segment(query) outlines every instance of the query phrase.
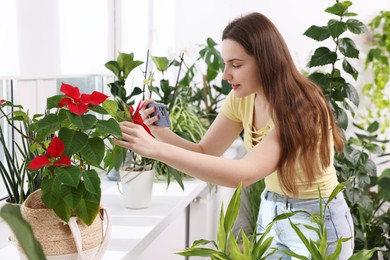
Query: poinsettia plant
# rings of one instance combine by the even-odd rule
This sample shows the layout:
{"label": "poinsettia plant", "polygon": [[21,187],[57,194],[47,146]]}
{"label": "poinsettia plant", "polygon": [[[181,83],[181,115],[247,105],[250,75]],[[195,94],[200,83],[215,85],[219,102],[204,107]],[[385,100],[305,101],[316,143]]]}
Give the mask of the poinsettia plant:
{"label": "poinsettia plant", "polygon": [[[121,136],[120,128],[117,120],[110,116],[104,106],[110,107],[109,103],[116,102],[108,100],[106,95],[97,91],[90,94],[81,94],[78,87],[62,83],[60,90],[63,94],[54,96],[47,99],[47,111],[45,115],[37,116],[36,121],[30,129],[35,133],[34,143],[30,146],[30,150],[40,154],[29,162],[28,168],[32,171],[42,170],[42,182],[41,186],[42,194],[41,199],[48,209],[53,209],[61,219],[68,223],[70,216],[76,216],[88,225],[92,223],[99,212],[101,196],[100,180],[97,169],[107,170],[113,167],[116,163],[112,156],[112,147],[109,141],[111,136]],[[110,160],[105,159],[110,156]]]}
{"label": "poinsettia plant", "polygon": [[[107,164],[114,164],[114,166],[117,170],[122,169],[134,171],[150,170],[153,166],[154,160],[141,156],[125,148],[113,144],[113,153],[107,156],[106,161]],[[110,100],[110,101],[103,104],[103,106],[109,114],[119,122],[126,121],[130,121],[136,124],[141,125],[151,136],[152,134],[148,126],[144,123],[140,112],[144,105],[143,101],[139,101],[138,105],[134,109],[134,105],[124,105],[121,109],[118,107],[118,103]]]}

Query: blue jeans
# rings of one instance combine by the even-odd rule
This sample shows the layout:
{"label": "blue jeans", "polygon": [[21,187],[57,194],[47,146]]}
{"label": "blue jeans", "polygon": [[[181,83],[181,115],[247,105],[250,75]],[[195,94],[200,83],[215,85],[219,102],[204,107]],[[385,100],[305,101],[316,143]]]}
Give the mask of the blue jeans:
{"label": "blue jeans", "polygon": [[[348,258],[353,254],[354,240],[354,227],[350,211],[341,192],[330,202],[326,211],[325,224],[327,228],[328,244],[337,240],[341,237],[350,239],[342,244],[342,250],[339,259],[343,260]],[[263,233],[271,221],[278,215],[284,213],[293,212],[297,210],[303,210],[310,213],[319,212],[319,199],[300,199],[288,198],[279,194],[265,190],[261,196],[261,201],[257,224],[257,233]],[[295,259],[280,250],[292,251],[297,254],[305,256],[311,259],[311,255],[296,233],[292,228],[288,219],[277,221],[268,235],[273,237],[271,248],[278,248],[274,253],[266,259]],[[316,241],[319,239],[317,233],[310,229],[304,227],[304,225],[308,225],[318,228],[317,224],[310,221],[310,216],[304,213],[297,213],[290,218],[293,223],[302,231],[306,238]],[[331,244],[327,250],[327,255],[334,252],[336,244]],[[323,198],[323,208],[328,198]]]}

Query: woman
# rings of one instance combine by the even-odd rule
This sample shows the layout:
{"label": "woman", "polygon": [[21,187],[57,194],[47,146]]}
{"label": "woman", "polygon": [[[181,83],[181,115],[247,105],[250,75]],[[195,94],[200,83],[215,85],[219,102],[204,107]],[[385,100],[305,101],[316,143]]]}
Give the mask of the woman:
{"label": "woman", "polygon": [[[252,13],[232,21],[224,30],[222,38],[221,53],[226,66],[222,77],[231,84],[232,90],[227,97],[219,114],[201,141],[195,144],[180,138],[167,128],[152,125],[158,118],[148,116],[155,110],[151,108],[143,110],[143,117],[157,139],[151,137],[141,126],[128,122],[121,123],[122,140],[115,140],[116,144],[128,148],[141,155],[161,161],[183,172],[207,182],[230,187],[235,187],[240,183],[246,186],[265,178],[266,190],[262,195],[262,201],[258,219],[258,231],[262,232],[277,214],[301,209],[313,212],[319,210],[318,186],[324,199],[329,196],[338,183],[333,163],[334,145],[340,152],[344,144],[333,118],[332,113],[320,88],[300,74],[294,64],[284,40],[272,22],[259,13]],[[350,212],[341,193],[330,204],[327,220],[328,234],[328,243],[343,238],[353,237],[353,227]],[[286,219],[276,223],[270,235],[274,237],[273,246],[279,249],[268,259],[290,259],[280,250],[290,250],[298,254],[310,256],[307,250]],[[244,129],[244,142],[248,152],[241,160],[232,160],[220,157],[236,138]],[[353,253],[353,238],[344,243],[340,259],[345,259]],[[297,224],[313,224],[303,215],[296,214],[292,220]],[[316,233],[299,225],[305,236],[317,240]],[[333,246],[327,251],[332,254]],[[145,105],[154,101],[146,100]]]}

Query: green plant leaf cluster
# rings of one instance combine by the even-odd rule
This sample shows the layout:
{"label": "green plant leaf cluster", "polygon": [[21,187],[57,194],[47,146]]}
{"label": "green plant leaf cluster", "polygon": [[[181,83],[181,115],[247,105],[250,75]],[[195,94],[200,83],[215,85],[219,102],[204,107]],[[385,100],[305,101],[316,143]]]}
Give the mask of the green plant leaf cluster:
{"label": "green plant leaf cluster", "polygon": [[[63,143],[65,147],[63,155],[71,159],[71,165],[59,167],[55,165],[49,165],[43,168],[42,175],[42,182],[41,186],[42,194],[41,198],[47,208],[52,209],[63,221],[68,222],[70,217],[75,215],[81,219],[85,224],[90,225],[97,216],[100,206],[101,193],[100,180],[96,169],[107,170],[112,169],[119,161],[121,157],[113,158],[110,160],[104,160],[112,151],[111,146],[107,144],[110,136],[121,136],[121,131],[118,123],[114,118],[104,119],[108,114],[103,105],[90,105],[89,112],[79,115],[74,114],[65,107],[61,108],[58,104],[59,100],[65,96],[60,95],[47,98],[47,114],[36,117],[36,122],[30,125],[30,129],[35,135],[34,142],[29,149],[35,154],[42,154],[46,153],[47,148],[51,141],[53,136],[57,136]],[[113,101],[106,100],[109,103]]]}
{"label": "green plant leaf cluster", "polygon": [[353,34],[363,34],[366,30],[366,26],[361,22],[352,18],[348,18],[345,22],[345,17],[357,16],[355,13],[349,12],[349,8],[353,3],[350,1],[336,1],[336,4],[326,9],[325,11],[337,17],[337,19],[330,19],[326,25],[322,26],[313,25],[304,32],[305,35],[317,41],[321,42],[327,40],[331,40],[335,45],[333,49],[330,49],[326,46],[319,47],[315,50],[308,63],[309,68],[326,65],[331,67],[331,72],[327,72],[315,71],[308,76],[313,81],[321,87],[331,106],[339,126],[345,130],[348,126],[348,118],[346,111],[354,112],[352,104],[356,107],[359,105],[359,96],[357,91],[354,86],[346,81],[340,69],[336,68],[338,62],[342,63],[341,67],[345,73],[349,74],[355,81],[358,76],[358,72],[351,63],[349,59],[355,59],[359,58],[359,51],[352,39],[342,35],[348,31]]}
{"label": "green plant leaf cluster", "polygon": [[[346,130],[349,125],[353,125],[352,136],[347,139],[343,154],[335,154],[334,162],[339,180],[347,183],[344,193],[348,204],[351,208],[355,229],[355,252],[363,252],[360,254],[372,253],[374,258],[378,257],[378,250],[373,250],[379,247],[382,254],[389,256],[388,228],[389,224],[389,211],[381,211],[389,198],[383,186],[388,180],[385,174],[378,178],[376,159],[384,159],[387,155],[384,150],[389,140],[381,140],[379,132],[388,125],[377,110],[369,108],[365,122],[349,124],[347,110],[355,117],[354,107],[358,106],[360,102],[359,94],[352,85],[342,75],[346,74],[356,80],[359,73],[352,65],[349,60],[359,58],[359,51],[351,39],[343,36],[344,32],[348,31],[353,34],[359,34],[367,32],[366,26],[358,20],[350,18],[357,15],[349,11],[352,1],[336,1],[336,4],[324,10],[338,19],[330,19],[326,26],[312,26],[304,34],[315,40],[320,41],[331,39],[335,46],[332,50],[327,47],[319,47],[314,53],[308,65],[310,67],[326,65],[330,68],[330,72],[316,71],[310,74],[309,78],[318,84],[322,89],[330,104],[337,122],[342,129]],[[366,67],[372,66],[378,79],[374,78],[374,83],[369,83],[363,89],[363,94],[371,98],[376,95],[377,100],[387,101],[380,94],[374,94],[376,81],[383,84],[388,76],[381,77],[382,73],[386,74],[386,69],[380,70],[389,64],[385,48],[374,48],[367,54]],[[386,15],[381,14],[370,23],[370,29],[379,28],[383,25],[386,29]],[[385,43],[379,39],[386,39],[388,34],[379,32],[373,42],[377,45]]]}
{"label": "green plant leaf cluster", "polygon": [[[218,45],[212,38],[207,38],[206,44],[200,44],[199,56],[193,64],[187,67],[187,71],[180,83],[182,85],[186,85],[195,84],[196,87],[191,88],[193,92],[189,101],[189,102],[195,105],[198,109],[197,113],[206,119],[207,119],[209,125],[213,122],[225,97],[231,90],[230,84],[226,81],[219,78],[224,69],[224,63],[219,50],[217,49]],[[201,76],[201,82],[196,82],[195,78],[200,74]]]}
{"label": "green plant leaf cluster", "polygon": [[142,89],[139,87],[134,87],[129,95],[125,86],[126,80],[131,72],[136,68],[143,64],[145,62],[134,59],[134,53],[126,53],[120,52],[115,60],[108,61],[104,66],[109,70],[115,75],[116,79],[114,82],[108,84],[112,95],[118,103],[120,109],[123,110],[125,105],[133,105],[133,100],[132,98],[142,93]]}
{"label": "green plant leaf cluster", "polygon": [[225,214],[223,204],[221,207],[216,241],[211,241],[202,239],[194,241],[191,247],[187,248],[181,252],[176,253],[183,256],[192,256],[209,257],[212,259],[246,259],[250,260],[261,259],[266,259],[273,253],[267,253],[272,241],[273,237],[267,237],[267,235],[272,228],[273,222],[269,225],[263,234],[255,234],[249,237],[243,232],[241,233],[242,241],[242,245],[239,245],[238,238],[234,236],[231,230],[238,215],[240,207],[241,199],[242,185],[240,184],[236,189],[230,201]]}
{"label": "green plant leaf cluster", "polygon": [[369,71],[373,77],[373,80],[364,85],[362,89],[362,94],[370,101],[366,105],[366,115],[361,118],[369,123],[375,120],[379,120],[381,123],[381,133],[385,135],[389,133],[390,123],[389,115],[390,111],[390,99],[388,94],[390,87],[390,16],[390,11],[381,11],[377,16],[372,19],[368,26],[369,27],[368,42],[370,48],[367,55],[365,63],[365,70]]}
{"label": "green plant leaf cluster", "polygon": [[385,156],[383,146],[389,140],[382,140],[378,138],[379,127],[379,123],[376,121],[365,127],[355,124],[356,131],[345,146],[345,153],[336,155],[335,165],[339,175],[340,180],[350,181],[345,191],[345,195],[353,216],[355,228],[355,251],[368,250],[378,247],[380,247],[383,254],[389,255],[389,240],[387,236],[390,223],[390,210],[383,211],[383,207],[390,201],[390,193],[388,188],[390,183],[390,170],[386,169],[380,174],[377,173],[377,166],[372,157],[377,155],[377,159]]}
{"label": "green plant leaf cluster", "polygon": [[[28,114],[24,111],[22,106],[15,105],[8,101],[0,105],[0,119],[10,127],[10,131],[8,131],[8,138],[5,132],[7,128],[3,128],[0,121],[0,140],[2,152],[4,154],[5,160],[0,161],[0,174],[5,185],[8,196],[10,202],[19,204],[23,203],[27,196],[36,190],[41,186],[41,175],[42,171],[31,173],[27,170],[27,163],[38,154],[37,153],[31,152],[29,148],[33,143],[33,139],[35,135],[30,129],[30,127],[34,122],[36,118],[29,118]],[[8,139],[13,142],[8,143]]]}

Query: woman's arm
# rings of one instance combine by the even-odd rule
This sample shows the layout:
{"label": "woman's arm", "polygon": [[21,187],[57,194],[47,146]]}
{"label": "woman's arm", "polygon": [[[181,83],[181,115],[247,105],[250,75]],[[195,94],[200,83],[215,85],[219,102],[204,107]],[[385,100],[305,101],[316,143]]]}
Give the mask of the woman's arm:
{"label": "woman's arm", "polygon": [[130,149],[142,156],[161,161],[176,169],[194,177],[210,183],[231,187],[236,187],[241,181],[244,186],[249,185],[265,177],[270,174],[276,169],[280,156],[281,147],[280,142],[274,129],[259,143],[240,160],[233,160],[224,158],[217,156],[204,154],[187,150],[167,143],[161,142],[148,135],[141,126],[129,122],[125,122],[121,124],[123,136],[123,140],[113,140],[116,144]]}
{"label": "woman's arm", "polygon": [[[221,113],[219,113],[214,121],[205,134],[201,141],[197,144],[187,140],[177,135],[168,128],[166,127],[152,125],[158,118],[149,118],[144,121],[149,127],[156,138],[165,143],[180,147],[187,150],[195,152],[218,156],[222,155],[242,131],[242,125],[229,119]],[[152,114],[154,108],[149,108],[144,111],[146,118],[151,112]],[[144,103],[148,102],[148,100]]]}

